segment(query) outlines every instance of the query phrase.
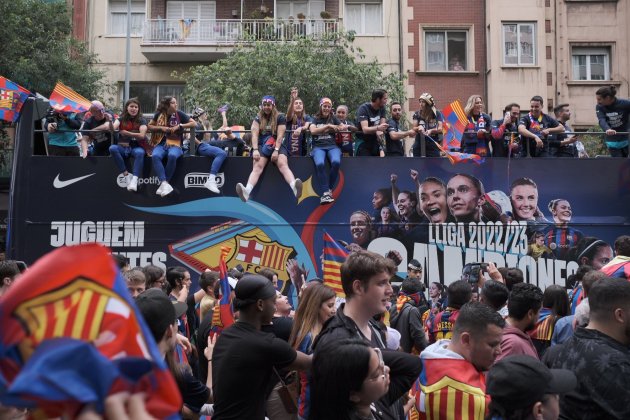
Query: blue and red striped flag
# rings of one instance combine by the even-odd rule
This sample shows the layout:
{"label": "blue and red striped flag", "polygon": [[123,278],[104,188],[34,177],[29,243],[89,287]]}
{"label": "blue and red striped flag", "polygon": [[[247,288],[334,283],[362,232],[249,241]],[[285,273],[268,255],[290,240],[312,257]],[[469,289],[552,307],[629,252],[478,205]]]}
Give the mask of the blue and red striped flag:
{"label": "blue and red striped flag", "polygon": [[476,154],[472,154],[459,152],[454,152],[446,150],[437,142],[430,138],[436,145],[440,150],[444,156],[448,158],[453,165],[465,162],[472,162],[478,165],[485,162],[485,158],[482,157]]}
{"label": "blue and red striped flag", "polygon": [[221,294],[218,308],[215,307],[211,325],[211,331],[217,334],[219,334],[234,323],[234,317],[231,302],[231,291],[228,276],[227,266],[225,260],[230,251],[230,247],[221,247],[221,251],[219,267],[220,279],[220,292]]}
{"label": "blue and red striped flag", "polygon": [[345,294],[342,287],[340,268],[345,261],[349,253],[340,245],[326,232],[324,232],[324,242],[323,283],[333,289],[338,297],[345,298]]}
{"label": "blue and red striped flag", "polygon": [[630,257],[626,256],[622,256],[618,255],[610,261],[610,262],[600,269],[605,274],[610,277],[619,278],[624,278],[630,280]]}
{"label": "blue and red striped flag", "polygon": [[127,290],[126,283],[117,268],[107,248],[97,244],[85,244],[60,248],[41,258],[22,276],[18,278],[0,300],[0,404],[34,409],[33,418],[46,418],[67,415],[74,417],[83,406],[92,404],[102,415],[106,396],[123,391],[146,394],[146,408],[151,415],[158,418],[177,418],[182,401],[177,385],[169,371],[148,327]]}
{"label": "blue and red striped flag", "polygon": [[478,165],[485,162],[485,158],[482,157],[476,154],[463,153],[459,152],[455,152],[445,151],[447,157],[452,164],[457,164],[465,162],[470,162],[474,163]]}
{"label": "blue and red striped flag", "polygon": [[91,102],[87,99],[79,94],[69,87],[58,81],[50,97],[49,101],[51,105],[57,108],[57,110],[67,112],[87,112],[91,106]]}
{"label": "blue and red striped flag", "polygon": [[468,122],[463,108],[459,100],[455,100],[455,101],[446,106],[442,111],[444,119],[443,124],[443,131],[444,135],[443,140],[443,144],[446,149],[459,149],[461,146],[461,141],[463,133]]}
{"label": "blue and red striped flag", "polygon": [[0,75],[0,119],[9,122],[15,122],[18,118],[23,104],[31,93],[31,92],[8,79]]}

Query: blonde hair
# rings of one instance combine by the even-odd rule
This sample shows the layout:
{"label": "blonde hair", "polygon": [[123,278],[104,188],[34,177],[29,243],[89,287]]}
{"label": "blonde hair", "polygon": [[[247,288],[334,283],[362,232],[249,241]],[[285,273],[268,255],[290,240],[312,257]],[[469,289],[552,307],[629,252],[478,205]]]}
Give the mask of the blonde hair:
{"label": "blonde hair", "polygon": [[[276,133],[277,126],[278,110],[274,104],[269,118],[271,119],[271,133],[275,135]],[[268,119],[261,109],[258,114],[260,122],[259,133],[262,134],[264,129],[268,123]]]}
{"label": "blonde hair", "polygon": [[213,309],[216,303],[216,299],[215,298],[208,295],[207,295],[202,298],[202,299],[200,303],[200,318],[203,319],[206,314]]}
{"label": "blonde hair", "polygon": [[466,116],[470,117],[475,104],[475,102],[478,98],[482,100],[482,104],[483,102],[483,98],[479,95],[471,95],[468,99],[464,109]]}

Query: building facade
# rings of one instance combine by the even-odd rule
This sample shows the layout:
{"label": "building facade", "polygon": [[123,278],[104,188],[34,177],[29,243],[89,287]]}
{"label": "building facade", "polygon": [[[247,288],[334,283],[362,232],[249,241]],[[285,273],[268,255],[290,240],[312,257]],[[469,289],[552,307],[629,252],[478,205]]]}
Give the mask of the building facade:
{"label": "building facade", "polygon": [[[283,42],[305,35],[316,37],[343,30],[356,32],[355,46],[364,50],[366,62],[375,59],[384,64],[389,72],[401,71],[402,19],[398,1],[390,0],[217,0],[131,0],[130,96],[139,96],[146,112],[155,107],[159,98],[165,95],[175,96],[186,111],[190,111],[191,104],[185,104],[181,99],[186,81],[178,77],[193,65],[209,64],[223,58],[238,45],[249,41]],[[73,25],[75,37],[86,41],[91,51],[98,55],[109,82],[117,86],[117,96],[109,101],[118,104],[122,102],[125,71],[127,16],[127,0],[73,0]]]}
{"label": "building facade", "polygon": [[[526,110],[533,95],[543,96],[548,111],[560,103],[570,103],[573,112],[572,123],[575,128],[584,129],[595,124],[594,93],[599,86],[609,83],[617,86],[620,98],[630,95],[628,79],[630,73],[629,34],[630,9],[628,0],[523,0],[517,3],[494,0],[475,2],[459,0],[430,1],[420,0],[131,0],[131,95],[140,97],[151,109],[162,95],[174,95],[180,100],[186,82],[178,76],[194,65],[211,63],[223,57],[238,44],[254,40],[274,42],[291,40],[300,35],[319,36],[343,30],[356,32],[355,45],[363,50],[366,61],[378,60],[388,72],[398,72],[407,75],[407,110],[414,111],[418,108],[417,99],[422,92],[431,92],[441,109],[456,98],[464,103],[471,94],[480,94],[484,98],[487,111],[497,117],[507,103],[517,102]],[[110,82],[118,87],[113,103],[121,103],[125,73],[127,0],[73,0],[75,37],[86,41],[93,52],[97,54]]]}

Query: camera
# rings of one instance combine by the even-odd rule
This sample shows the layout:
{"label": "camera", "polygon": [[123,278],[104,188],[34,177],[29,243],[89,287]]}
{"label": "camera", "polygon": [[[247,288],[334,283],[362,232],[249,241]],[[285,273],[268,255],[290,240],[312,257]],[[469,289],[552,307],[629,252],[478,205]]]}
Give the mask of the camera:
{"label": "camera", "polygon": [[49,124],[53,123],[57,124],[57,127],[59,127],[61,123],[65,120],[63,113],[61,113],[51,108],[48,112],[45,118],[46,118],[46,123]]}
{"label": "camera", "polygon": [[488,263],[469,263],[464,266],[462,271],[462,275],[461,279],[467,281],[471,284],[476,284],[479,282],[480,272],[486,272],[488,267]]}

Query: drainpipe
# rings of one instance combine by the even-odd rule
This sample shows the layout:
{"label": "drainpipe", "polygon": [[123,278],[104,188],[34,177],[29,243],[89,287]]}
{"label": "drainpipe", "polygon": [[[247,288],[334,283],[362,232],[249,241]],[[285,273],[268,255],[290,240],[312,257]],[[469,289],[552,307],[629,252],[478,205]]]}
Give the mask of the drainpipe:
{"label": "drainpipe", "polygon": [[488,39],[487,33],[488,35],[486,16],[487,0],[482,1],[483,18],[482,19],[483,23],[482,28],[485,48],[484,48],[486,56],[482,65],[483,71],[483,97],[488,101],[487,73],[488,73],[487,64],[488,61],[487,56],[489,52],[488,49]]}
{"label": "drainpipe", "polygon": [[403,73],[404,69],[403,62],[403,37],[402,33],[403,29],[402,16],[402,9],[401,11],[402,4],[402,0],[398,0],[398,33],[399,55],[399,78],[402,82],[403,78]]}

